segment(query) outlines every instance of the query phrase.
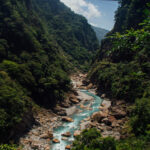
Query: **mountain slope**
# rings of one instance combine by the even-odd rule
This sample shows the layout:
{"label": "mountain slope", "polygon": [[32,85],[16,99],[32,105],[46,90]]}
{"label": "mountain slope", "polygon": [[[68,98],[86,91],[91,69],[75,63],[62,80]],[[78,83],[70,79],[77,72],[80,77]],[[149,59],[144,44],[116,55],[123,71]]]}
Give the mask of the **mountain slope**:
{"label": "mountain slope", "polygon": [[123,136],[126,135],[126,137],[124,140],[120,139],[121,147],[119,143],[116,144],[116,149],[123,150],[124,148],[137,150],[140,149],[149,149],[149,145],[150,129],[149,127],[150,123],[150,108],[149,110],[150,102],[150,96],[149,92],[150,86],[150,40],[150,8],[149,10],[150,5],[148,0],[143,1],[137,0],[122,0],[118,9],[116,13],[116,22],[113,30],[108,33],[108,37],[102,41],[101,46],[94,63],[89,73],[89,77],[92,82],[97,85],[98,89],[100,93],[104,92],[109,97],[114,101],[121,100],[125,100],[127,104],[133,106],[128,108],[129,112],[128,113],[129,120],[127,126],[122,126],[130,130],[123,131]]}
{"label": "mountain slope", "polygon": [[31,115],[31,108],[33,100],[38,104],[48,108],[52,108],[58,103],[64,100],[66,91],[67,93],[70,89],[70,80],[68,74],[72,71],[74,67],[82,68],[85,64],[89,64],[93,55],[93,52],[98,48],[98,44],[96,36],[90,25],[89,25],[84,17],[75,14],[67,7],[58,0],[5,0],[1,0],[0,3],[0,76],[0,130],[0,141],[7,141],[15,136],[14,132],[15,128],[22,120],[29,111]]}
{"label": "mountain slope", "polygon": [[93,26],[92,25],[93,30],[94,30],[99,41],[100,43],[101,41],[101,40],[105,38],[105,36],[109,31],[105,29]]}

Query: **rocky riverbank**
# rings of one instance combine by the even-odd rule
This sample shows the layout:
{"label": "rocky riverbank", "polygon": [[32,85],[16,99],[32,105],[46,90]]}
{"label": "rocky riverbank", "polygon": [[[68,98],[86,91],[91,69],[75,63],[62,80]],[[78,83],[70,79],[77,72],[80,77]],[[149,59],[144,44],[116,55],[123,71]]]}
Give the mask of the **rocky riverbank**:
{"label": "rocky riverbank", "polygon": [[[82,80],[85,79],[86,75],[84,75],[80,74],[80,75],[71,77],[73,86],[74,88],[71,92],[66,95],[67,98],[61,103],[58,104],[53,110],[49,110],[42,108],[39,109],[34,115],[35,121],[36,123],[32,128],[24,137],[20,138],[19,143],[21,146],[23,150],[35,150],[33,149],[40,150],[50,150],[50,141],[57,142],[55,143],[60,142],[54,137],[53,136],[53,129],[61,125],[62,121],[66,121],[70,122],[74,121],[70,118],[68,116],[74,113],[79,110],[74,106],[79,105],[81,106],[79,107],[84,107],[85,110],[90,108],[88,106],[86,107],[83,105],[85,101],[92,101],[93,99],[92,97],[85,94],[81,92],[80,91],[79,87],[84,87],[84,89],[87,87],[83,86]],[[76,131],[75,136],[77,133]]]}
{"label": "rocky riverbank", "polygon": [[121,100],[122,101],[113,101],[113,102],[105,98],[104,99],[101,106],[100,107],[100,111],[95,113],[91,116],[91,127],[96,127],[101,133],[103,137],[105,137],[109,136],[113,137],[118,140],[118,139],[123,138],[126,136],[123,132],[125,130],[127,121],[128,121],[127,111],[128,105],[125,101]]}
{"label": "rocky riverbank", "polygon": [[[86,79],[86,75],[80,74],[78,75],[71,76],[71,78],[73,86],[73,90],[65,96],[68,97],[63,102],[58,104],[53,110],[47,110],[43,108],[38,111],[37,112],[34,116],[35,119],[37,123],[33,127],[28,133],[28,134],[21,138],[20,141],[20,145],[22,145],[23,149],[24,150],[35,150],[33,149],[42,150],[50,150],[50,142],[57,143],[61,142],[56,138],[54,137],[53,133],[53,129],[59,126],[61,126],[62,122],[63,121],[67,122],[71,122],[75,121],[73,119],[69,117],[70,115],[83,110],[77,109],[76,105],[79,105],[81,109],[92,110],[91,106],[93,99],[93,97],[86,94],[80,91],[81,89],[85,89],[96,95],[96,88],[90,83],[85,80]],[[128,120],[127,113],[127,109],[128,105],[123,101],[111,101],[107,98],[106,98],[105,94],[102,94],[100,98],[104,99],[101,106],[99,106],[99,111],[95,113],[81,121],[80,126],[80,130],[78,130],[74,132],[74,136],[76,136],[80,134],[83,129],[89,128],[96,127],[101,133],[103,137],[110,136],[114,137],[117,139],[123,138],[124,137],[123,132],[122,132],[125,127],[125,124]],[[70,135],[69,131],[68,133],[64,133],[62,134],[62,138],[63,140],[67,140],[67,136],[71,136]],[[85,106],[86,101],[90,102],[89,104]],[[70,145],[67,145],[67,149],[69,149]]]}

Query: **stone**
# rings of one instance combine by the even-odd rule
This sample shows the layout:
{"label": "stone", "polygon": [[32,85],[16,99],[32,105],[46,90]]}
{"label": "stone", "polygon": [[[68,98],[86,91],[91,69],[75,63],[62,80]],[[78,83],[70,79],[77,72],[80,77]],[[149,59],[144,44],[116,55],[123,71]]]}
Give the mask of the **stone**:
{"label": "stone", "polygon": [[39,149],[39,143],[37,141],[33,141],[31,144],[31,148],[34,149]]}
{"label": "stone", "polygon": [[93,84],[91,82],[87,87],[87,89],[91,89],[93,86]]}
{"label": "stone", "polygon": [[45,145],[44,148],[44,150],[50,150],[50,146],[49,145]]}
{"label": "stone", "polygon": [[53,141],[52,139],[53,143],[59,143],[61,142],[57,139],[53,139]]}
{"label": "stone", "polygon": [[100,111],[101,112],[97,112],[93,113],[92,118],[91,116],[92,120],[99,122],[101,122],[102,119],[107,117],[109,115],[107,113]]}
{"label": "stone", "polygon": [[104,118],[104,120],[103,118],[101,122],[104,123],[109,126],[111,125],[111,123],[108,118]]}
{"label": "stone", "polygon": [[70,101],[74,104],[78,104],[80,102],[76,99],[71,99]]}
{"label": "stone", "polygon": [[69,103],[65,102],[61,103],[61,106],[65,108],[69,108],[70,107]]}
{"label": "stone", "polygon": [[52,139],[53,137],[53,132],[52,131],[48,131],[48,133],[47,133],[49,138]]}
{"label": "stone", "polygon": [[71,149],[71,145],[68,145],[64,148],[70,150]]}
{"label": "stone", "polygon": [[116,118],[113,116],[108,116],[108,120],[112,123],[112,122],[116,122]]}
{"label": "stone", "polygon": [[65,141],[69,140],[68,139],[67,137],[62,137],[61,139]]}
{"label": "stone", "polygon": [[81,103],[80,108],[85,109],[86,107],[82,104]]}
{"label": "stone", "polygon": [[74,120],[72,118],[68,117],[62,117],[62,121],[69,122],[73,122]]}
{"label": "stone", "polygon": [[74,137],[75,137],[81,134],[81,131],[77,130],[74,132]]}
{"label": "stone", "polygon": [[123,100],[119,100],[121,101],[117,101],[116,104],[116,105],[120,105],[125,104],[125,101]]}
{"label": "stone", "polygon": [[49,138],[48,134],[44,134],[40,135],[40,138],[47,139]]}
{"label": "stone", "polygon": [[63,133],[62,136],[69,137],[71,136],[71,133],[69,132],[65,132],[67,133]]}
{"label": "stone", "polygon": [[115,116],[115,118],[119,119],[124,118],[127,114],[125,111],[117,109],[113,115]]}
{"label": "stone", "polygon": [[105,98],[106,96],[106,94],[102,94],[101,97],[101,98]]}

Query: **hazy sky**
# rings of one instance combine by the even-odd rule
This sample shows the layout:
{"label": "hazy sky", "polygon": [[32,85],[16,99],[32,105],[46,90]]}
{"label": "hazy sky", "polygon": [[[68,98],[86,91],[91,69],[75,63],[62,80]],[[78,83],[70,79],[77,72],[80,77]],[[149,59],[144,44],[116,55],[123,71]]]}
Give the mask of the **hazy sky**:
{"label": "hazy sky", "polygon": [[76,13],[80,14],[86,17],[89,23],[95,26],[103,28],[110,30],[113,28],[114,22],[114,14],[118,7],[118,2],[114,1],[106,0],[59,0],[64,3],[69,7]]}

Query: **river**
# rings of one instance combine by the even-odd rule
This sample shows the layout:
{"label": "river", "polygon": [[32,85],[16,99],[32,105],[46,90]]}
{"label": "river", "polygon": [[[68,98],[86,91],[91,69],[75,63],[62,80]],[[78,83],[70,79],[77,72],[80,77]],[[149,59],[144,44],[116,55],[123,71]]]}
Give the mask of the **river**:
{"label": "river", "polygon": [[[73,106],[79,111],[74,112],[73,114],[68,117],[70,117],[75,121],[73,122],[62,122],[62,125],[54,129],[53,133],[55,138],[59,140],[61,142],[59,143],[51,143],[52,147],[51,149],[54,150],[65,150],[66,145],[71,145],[74,139],[73,135],[76,130],[81,130],[85,128],[86,124],[88,124],[89,123],[88,118],[86,122],[84,119],[85,119],[89,117],[95,112],[99,111],[99,108],[102,102],[102,99],[98,96],[87,90],[80,90],[80,92],[81,92],[88,95],[93,97],[93,100],[91,101],[84,101],[83,105],[86,107],[87,105],[90,109],[81,108],[80,105]],[[62,135],[60,135],[67,132],[70,132],[71,134],[71,136],[66,140],[62,140]]]}

